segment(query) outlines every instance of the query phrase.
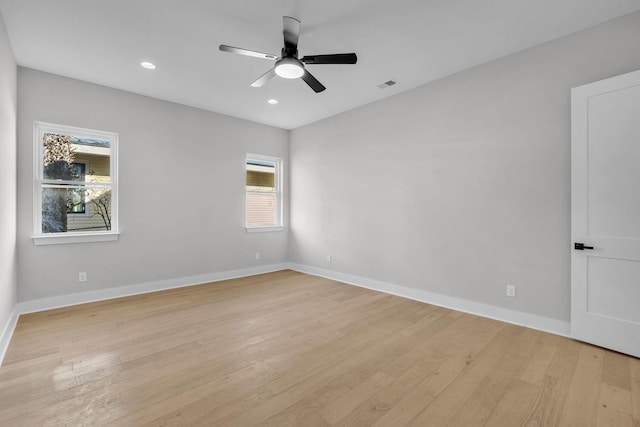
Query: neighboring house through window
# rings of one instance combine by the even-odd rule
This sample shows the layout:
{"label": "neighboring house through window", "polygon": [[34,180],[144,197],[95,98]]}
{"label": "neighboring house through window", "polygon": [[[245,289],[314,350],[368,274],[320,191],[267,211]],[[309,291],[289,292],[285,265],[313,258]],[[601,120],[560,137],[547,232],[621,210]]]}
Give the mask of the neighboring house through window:
{"label": "neighboring house through window", "polygon": [[[87,214],[88,212],[86,208],[85,193],[81,188],[69,189],[69,205],[67,209],[68,214],[78,215],[79,214]],[[85,181],[85,176],[86,164],[82,163],[78,163],[76,159],[70,167],[71,173],[71,179],[75,181]]]}
{"label": "neighboring house through window", "polygon": [[246,227],[248,232],[259,231],[278,231],[283,229],[282,212],[282,162],[280,158],[251,154],[247,154],[245,163],[246,171]]}
{"label": "neighboring house through window", "polygon": [[117,236],[117,146],[118,136],[114,133],[36,122],[34,134],[35,166],[34,195],[34,244],[68,243],[107,240],[115,240]]}

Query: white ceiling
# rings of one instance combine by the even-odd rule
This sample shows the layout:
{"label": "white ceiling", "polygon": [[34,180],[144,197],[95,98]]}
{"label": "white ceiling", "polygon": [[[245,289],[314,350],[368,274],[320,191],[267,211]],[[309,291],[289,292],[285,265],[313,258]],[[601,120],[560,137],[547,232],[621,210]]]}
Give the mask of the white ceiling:
{"label": "white ceiling", "polygon": [[[295,128],[412,88],[451,74],[635,11],[640,10],[640,0],[395,0],[129,0],[0,0],[0,9],[19,65],[288,129]],[[281,55],[283,14],[302,20],[299,55],[356,52],[359,59],[357,65],[307,65],[308,70],[328,88],[317,95],[303,81],[274,78],[261,88],[251,88],[250,83],[274,65],[271,61],[220,52],[217,45],[224,44]],[[143,59],[157,64],[157,70],[149,71],[138,66]],[[399,83],[395,86],[380,90],[377,85],[391,79]],[[281,101],[275,106],[267,104],[269,97]]]}

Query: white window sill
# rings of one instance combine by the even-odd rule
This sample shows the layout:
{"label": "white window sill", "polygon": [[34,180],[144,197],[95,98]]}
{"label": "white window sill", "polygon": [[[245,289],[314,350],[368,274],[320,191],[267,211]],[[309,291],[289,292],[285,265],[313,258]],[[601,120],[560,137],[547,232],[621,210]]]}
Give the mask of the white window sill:
{"label": "white window sill", "polygon": [[67,233],[45,234],[31,236],[35,246],[45,245],[68,244],[79,243],[112,241],[118,240],[120,232],[90,233],[74,233],[71,232]]}
{"label": "white window sill", "polygon": [[284,226],[267,226],[263,227],[246,227],[246,232],[249,233],[273,232],[279,232],[284,230]]}

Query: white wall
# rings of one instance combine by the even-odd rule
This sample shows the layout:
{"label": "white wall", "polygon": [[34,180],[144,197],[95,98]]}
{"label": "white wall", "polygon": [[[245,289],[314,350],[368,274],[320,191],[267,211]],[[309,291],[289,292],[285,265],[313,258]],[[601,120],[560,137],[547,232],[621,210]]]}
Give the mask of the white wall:
{"label": "white wall", "polygon": [[16,64],[2,18],[0,15],[0,361],[4,350],[4,340],[11,331],[5,330],[9,325],[12,315],[13,308],[16,302],[17,270],[16,243],[16,104]]}
{"label": "white wall", "polygon": [[[514,310],[568,322],[570,312],[570,88],[640,68],[640,12],[501,59],[381,101],[290,132],[291,185],[291,213],[290,258],[295,263]],[[517,299],[505,297],[506,284],[517,285]],[[326,254],[332,254],[332,264],[326,262]]]}
{"label": "white wall", "polygon": [[[287,258],[287,232],[246,234],[244,227],[244,159],[247,152],[283,157],[288,168],[288,131],[24,68],[18,68],[18,235],[19,280],[18,301],[27,301],[42,298],[256,267],[284,262]],[[35,120],[119,133],[119,192],[121,237],[115,242],[36,246],[32,243],[33,165],[33,124]],[[79,271],[87,271],[88,281],[82,285],[77,282]],[[255,261],[255,252],[261,252],[261,260]]]}

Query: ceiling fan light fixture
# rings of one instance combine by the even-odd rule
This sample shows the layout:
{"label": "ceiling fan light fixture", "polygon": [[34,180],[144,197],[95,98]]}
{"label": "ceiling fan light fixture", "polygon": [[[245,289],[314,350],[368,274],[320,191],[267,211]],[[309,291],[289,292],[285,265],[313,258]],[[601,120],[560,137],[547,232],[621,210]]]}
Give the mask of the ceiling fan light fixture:
{"label": "ceiling fan light fixture", "polygon": [[285,57],[278,61],[275,66],[275,73],[282,78],[293,79],[302,77],[304,74],[304,70],[303,66],[301,62],[295,58],[291,57]]}
{"label": "ceiling fan light fixture", "polygon": [[288,16],[283,16],[283,32],[284,46],[281,51],[280,57],[271,54],[225,45],[218,46],[221,51],[275,61],[274,66],[249,85],[253,87],[261,87],[268,81],[276,76],[288,79],[295,79],[300,78],[305,83],[317,94],[323,91],[327,88],[304,68],[308,64],[356,64],[358,56],[354,53],[345,53],[304,56],[298,59],[298,43],[301,25],[299,20]]}

